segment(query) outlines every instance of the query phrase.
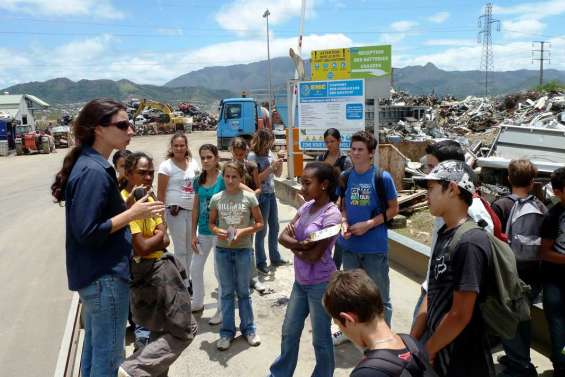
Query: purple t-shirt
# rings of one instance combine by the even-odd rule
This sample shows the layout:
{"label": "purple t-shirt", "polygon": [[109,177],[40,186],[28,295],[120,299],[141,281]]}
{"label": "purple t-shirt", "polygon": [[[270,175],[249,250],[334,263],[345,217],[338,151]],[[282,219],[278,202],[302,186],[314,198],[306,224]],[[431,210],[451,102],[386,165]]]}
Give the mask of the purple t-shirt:
{"label": "purple t-shirt", "polygon": [[[305,240],[309,234],[326,228],[341,223],[341,213],[335,204],[331,202],[314,213],[310,213],[310,209],[314,203],[313,200],[306,203],[299,208],[298,213],[299,217],[295,225],[296,240],[300,241]],[[332,258],[332,249],[334,246],[337,235],[336,235],[320,259],[313,263],[306,262],[296,256],[294,258],[295,277],[297,282],[304,285],[311,285],[318,284],[329,281],[331,276],[336,270],[334,262]]]}

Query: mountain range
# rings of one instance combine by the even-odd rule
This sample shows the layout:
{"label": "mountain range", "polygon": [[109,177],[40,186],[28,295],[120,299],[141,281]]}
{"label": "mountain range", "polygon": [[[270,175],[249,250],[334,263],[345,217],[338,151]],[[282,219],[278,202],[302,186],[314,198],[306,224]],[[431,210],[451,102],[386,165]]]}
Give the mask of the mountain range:
{"label": "mountain range", "polygon": [[[208,67],[182,75],[168,82],[163,86],[137,84],[128,80],[82,80],[75,82],[65,78],[59,78],[42,82],[33,82],[15,85],[1,90],[13,93],[25,93],[37,96],[51,104],[62,104],[84,102],[97,97],[108,97],[124,100],[131,97],[152,99],[172,103],[184,101],[205,104],[210,104],[222,98],[237,96],[242,90],[251,91],[267,88],[267,61],[219,67]],[[449,95],[460,97],[471,95],[480,96],[484,94],[484,73],[479,71],[445,71],[430,63],[423,66],[410,66],[393,69],[393,85],[395,89],[404,90],[413,95],[427,95],[433,93],[440,96]],[[489,95],[505,94],[531,88],[537,85],[539,72],[534,70],[518,70],[514,71],[494,72],[489,74]],[[282,57],[271,60],[272,74],[272,83],[274,88],[281,88],[287,80],[293,76],[294,67],[291,59]],[[543,71],[546,82],[553,80],[565,82],[565,72],[551,69]],[[306,61],[306,75],[309,76],[309,65]]]}

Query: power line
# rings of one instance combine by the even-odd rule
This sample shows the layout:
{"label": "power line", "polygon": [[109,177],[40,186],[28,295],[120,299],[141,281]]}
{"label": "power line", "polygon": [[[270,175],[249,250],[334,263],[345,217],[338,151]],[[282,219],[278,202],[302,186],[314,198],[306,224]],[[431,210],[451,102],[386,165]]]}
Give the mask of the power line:
{"label": "power line", "polygon": [[[548,49],[552,47],[549,42],[545,41],[536,41],[532,42],[532,48],[533,48],[536,43],[539,43],[541,49],[532,49],[532,59],[532,63],[535,61],[539,61],[540,66],[539,71],[539,85],[541,86],[543,85],[544,61],[548,61],[548,63],[551,63],[550,59],[550,55],[551,51]],[[547,44],[547,50],[545,47]],[[547,58],[545,54],[546,54],[547,52]]]}
{"label": "power line", "polygon": [[485,74],[485,97],[488,97],[488,89],[489,71],[493,71],[494,67],[492,43],[492,25],[497,25],[497,31],[500,31],[500,21],[492,18],[492,3],[488,3],[485,7],[484,14],[479,17],[478,24],[480,30],[478,34],[478,41],[483,44],[483,51],[481,57],[481,70],[484,70]]}

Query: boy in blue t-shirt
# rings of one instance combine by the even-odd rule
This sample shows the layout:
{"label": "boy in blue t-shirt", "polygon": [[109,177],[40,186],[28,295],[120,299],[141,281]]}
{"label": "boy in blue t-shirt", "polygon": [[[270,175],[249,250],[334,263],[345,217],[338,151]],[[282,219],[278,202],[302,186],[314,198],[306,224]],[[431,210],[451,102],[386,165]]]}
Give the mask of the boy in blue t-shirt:
{"label": "boy in blue t-shirt", "polygon": [[[363,269],[375,283],[381,293],[385,309],[385,321],[390,327],[392,312],[389,291],[389,277],[388,248],[386,220],[391,219],[397,214],[399,209],[396,189],[391,175],[385,171],[378,177],[382,182],[385,198],[379,199],[376,184],[376,177],[379,173],[372,161],[377,145],[376,141],[372,134],[365,131],[359,131],[351,137],[351,159],[354,167],[349,171],[342,173],[344,196],[341,201],[342,215],[342,233],[337,242],[344,249],[343,256],[343,264],[344,270],[359,268]],[[382,203],[382,199],[387,202],[386,215]]]}

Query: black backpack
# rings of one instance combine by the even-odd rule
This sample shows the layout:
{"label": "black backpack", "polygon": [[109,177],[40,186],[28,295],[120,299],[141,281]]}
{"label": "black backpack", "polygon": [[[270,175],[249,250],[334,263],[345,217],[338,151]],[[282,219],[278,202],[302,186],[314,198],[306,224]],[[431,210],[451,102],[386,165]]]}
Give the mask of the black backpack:
{"label": "black backpack", "polygon": [[[376,192],[379,203],[379,207],[383,209],[382,213],[384,217],[384,224],[388,226],[392,221],[392,219],[387,219],[386,212],[388,208],[388,202],[386,198],[386,190],[384,184],[383,174],[384,170],[377,168],[376,169],[374,180],[374,188]],[[339,196],[343,199],[345,195],[347,188],[348,180],[353,168],[349,168],[341,173],[340,177],[340,181]],[[378,213],[376,211],[370,215],[374,218]]]}
{"label": "black backpack", "polygon": [[388,350],[380,350],[372,351],[370,355],[362,360],[355,369],[364,368],[370,368],[392,377],[437,377],[436,373],[430,365],[424,352],[421,351],[416,341],[411,336],[404,334],[398,334],[406,346],[411,355],[410,359],[406,361],[402,359],[392,351]]}

